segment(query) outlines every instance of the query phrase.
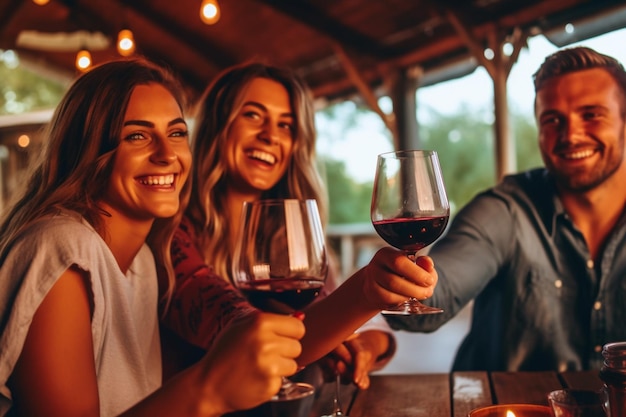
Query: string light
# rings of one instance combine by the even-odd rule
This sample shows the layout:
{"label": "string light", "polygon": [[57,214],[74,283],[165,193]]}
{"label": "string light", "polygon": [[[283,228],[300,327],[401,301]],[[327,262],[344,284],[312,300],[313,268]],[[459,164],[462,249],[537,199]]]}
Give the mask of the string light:
{"label": "string light", "polygon": [[28,147],[31,141],[30,137],[28,135],[24,134],[23,134],[19,136],[17,142],[19,147],[24,148]]}
{"label": "string light", "polygon": [[200,12],[200,16],[202,21],[206,24],[211,25],[217,23],[220,17],[220,8],[217,0],[203,0],[201,5]]}
{"label": "string light", "polygon": [[85,71],[91,66],[92,62],[92,58],[90,53],[87,49],[83,48],[77,53],[76,58],[76,62],[75,64],[77,69],[81,71]]}
{"label": "string light", "polygon": [[119,54],[123,56],[128,56],[133,54],[135,50],[135,43],[133,33],[128,29],[122,29],[118,34],[117,49]]}
{"label": "string light", "polygon": [[33,0],[34,3],[38,5],[43,6],[47,4],[48,2],[49,4],[49,0]]}

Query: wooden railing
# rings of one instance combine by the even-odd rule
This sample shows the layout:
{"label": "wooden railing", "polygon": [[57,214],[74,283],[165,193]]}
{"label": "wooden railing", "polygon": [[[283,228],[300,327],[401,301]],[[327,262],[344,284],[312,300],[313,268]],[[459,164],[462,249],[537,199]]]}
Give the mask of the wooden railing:
{"label": "wooden railing", "polygon": [[376,233],[371,223],[359,223],[355,224],[346,224],[330,225],[327,229],[327,235],[329,243],[339,260],[341,274],[344,279],[349,276],[356,270],[367,264],[373,255],[380,247],[385,246],[385,243]]}

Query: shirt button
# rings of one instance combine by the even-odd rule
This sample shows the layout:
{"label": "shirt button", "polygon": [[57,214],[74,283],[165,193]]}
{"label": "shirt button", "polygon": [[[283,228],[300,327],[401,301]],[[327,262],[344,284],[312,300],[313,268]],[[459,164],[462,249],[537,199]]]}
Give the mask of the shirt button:
{"label": "shirt button", "polygon": [[601,352],[602,350],[602,346],[600,345],[596,345],[594,348],[595,352]]}
{"label": "shirt button", "polygon": [[589,259],[586,264],[588,269],[592,269],[594,268],[594,264],[593,260]]}
{"label": "shirt button", "polygon": [[594,309],[596,310],[600,310],[602,306],[602,303],[600,301],[596,301],[593,306]]}
{"label": "shirt button", "polygon": [[556,280],[554,283],[555,287],[557,288],[561,288],[563,284],[562,285],[562,280]]}

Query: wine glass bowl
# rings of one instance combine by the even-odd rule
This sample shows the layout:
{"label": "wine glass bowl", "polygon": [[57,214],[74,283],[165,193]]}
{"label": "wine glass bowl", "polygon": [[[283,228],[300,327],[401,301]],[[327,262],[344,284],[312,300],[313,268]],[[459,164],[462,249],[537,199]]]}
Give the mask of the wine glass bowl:
{"label": "wine glass bowl", "polygon": [[[328,271],[328,262],[324,234],[316,201],[312,199],[305,200],[289,199],[270,199],[244,203],[241,219],[240,229],[232,262],[232,275],[235,286],[244,294],[251,304],[261,310],[282,314],[292,314],[310,304],[321,293]],[[304,397],[313,393],[314,389],[310,384],[292,382],[284,377],[281,389],[273,401],[285,401]]]}
{"label": "wine glass bowl", "polygon": [[[371,205],[371,221],[378,235],[390,245],[404,251],[411,259],[415,259],[416,252],[428,246],[438,239],[444,231],[448,222],[450,210],[437,152],[428,150],[405,150],[386,153],[378,155]],[[411,298],[398,306],[383,310],[383,314],[393,314],[400,315],[441,313],[441,309],[424,305],[415,299]]]}

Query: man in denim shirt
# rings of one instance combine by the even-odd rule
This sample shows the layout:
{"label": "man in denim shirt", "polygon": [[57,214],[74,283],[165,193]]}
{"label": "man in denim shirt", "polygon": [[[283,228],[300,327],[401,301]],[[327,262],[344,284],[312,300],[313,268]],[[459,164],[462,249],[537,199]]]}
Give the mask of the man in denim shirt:
{"label": "man in denim shirt", "polygon": [[538,144],[546,167],[506,177],[500,184],[476,196],[455,218],[447,234],[434,245],[429,254],[434,259],[439,279],[434,295],[427,303],[443,308],[445,313],[425,316],[388,316],[387,320],[396,329],[429,332],[435,330],[456,314],[470,301],[474,300],[471,330],[459,349],[453,366],[453,370],[566,370],[599,369],[602,361],[601,350],[604,343],[626,340],[626,164],[624,160],[626,128],[626,74],[620,62],[590,49],[581,47],[561,50],[548,57],[534,76],[536,96],[535,111],[539,132]]}

